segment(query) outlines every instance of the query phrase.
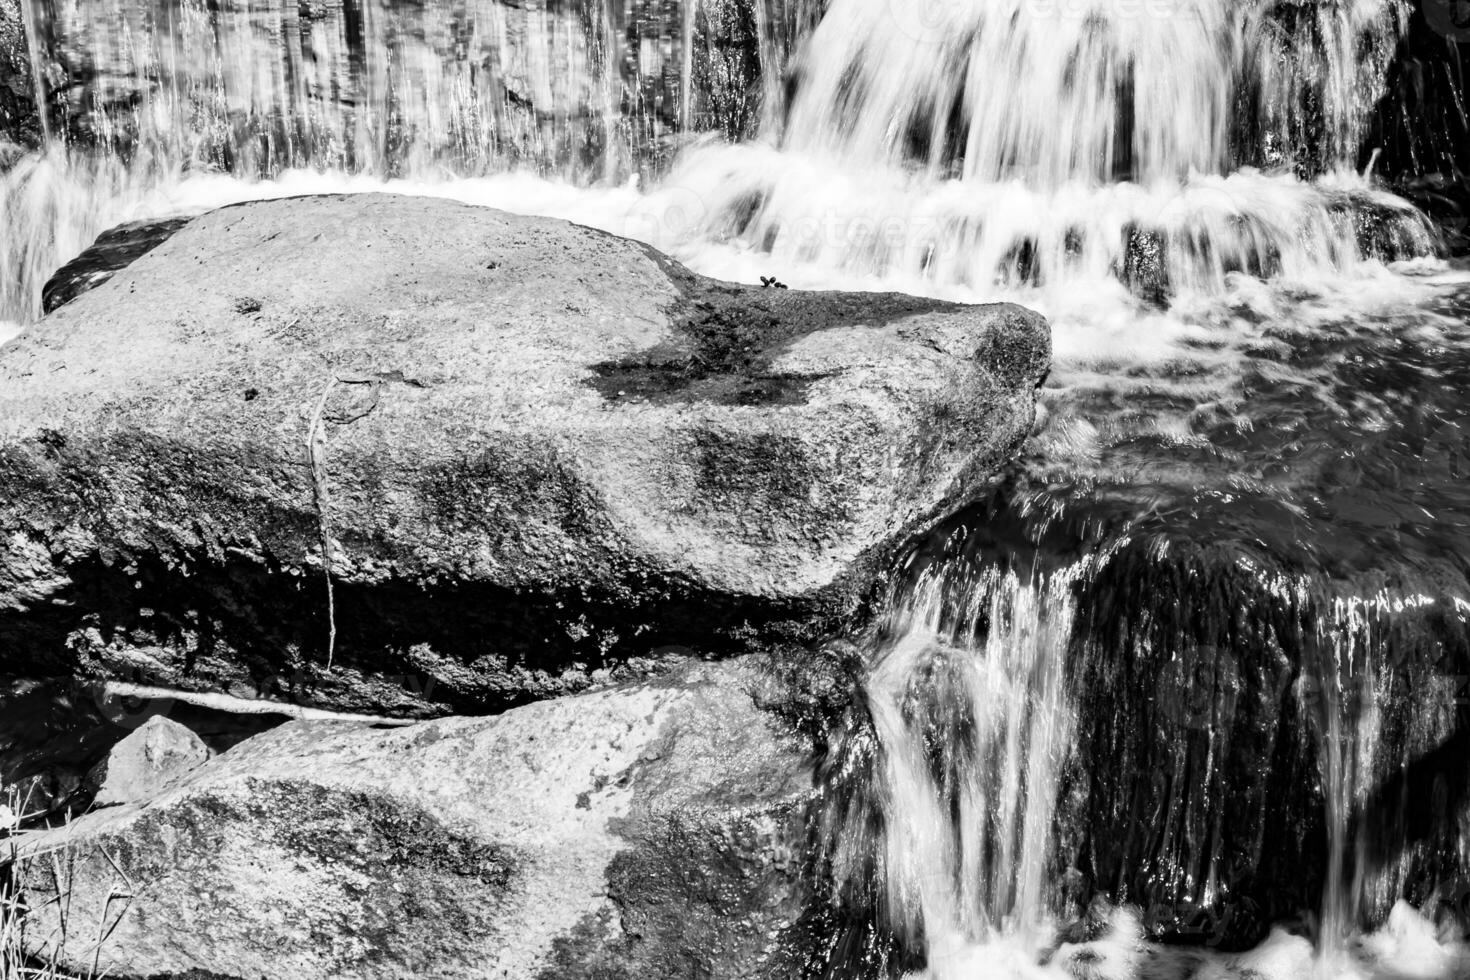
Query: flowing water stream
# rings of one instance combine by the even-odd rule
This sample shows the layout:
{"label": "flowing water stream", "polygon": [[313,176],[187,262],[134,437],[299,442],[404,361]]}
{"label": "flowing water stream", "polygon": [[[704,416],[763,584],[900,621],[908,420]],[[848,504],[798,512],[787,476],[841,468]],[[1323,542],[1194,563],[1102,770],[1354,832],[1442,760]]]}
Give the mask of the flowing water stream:
{"label": "flowing water stream", "polygon": [[747,282],[774,274],[793,287],[900,290],[968,301],[1019,300],[1052,318],[1057,361],[1027,453],[992,493],[918,543],[894,577],[889,612],[873,640],[864,696],[833,745],[823,826],[834,891],[830,941],[813,953],[813,975],[957,978],[1470,978],[1470,484],[1470,280],[1426,217],[1378,183],[1369,135],[1411,6],[1399,0],[458,0],[219,0],[27,0],[26,15],[47,139],[0,171],[0,342],[38,317],[44,280],[110,225],[271,196],[390,189],[563,217],[653,242],[704,273]]}

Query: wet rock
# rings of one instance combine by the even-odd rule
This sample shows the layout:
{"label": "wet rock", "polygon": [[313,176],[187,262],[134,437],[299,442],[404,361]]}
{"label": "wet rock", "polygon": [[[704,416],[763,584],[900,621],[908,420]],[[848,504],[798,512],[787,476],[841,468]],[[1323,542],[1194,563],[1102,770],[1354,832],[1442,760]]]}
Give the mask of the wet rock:
{"label": "wet rock", "polygon": [[182,776],[204,764],[210,757],[209,747],[190,729],[163,716],[154,716],[114,746],[106,759],[89,775],[98,788],[95,797],[96,806],[105,806],[146,801]]}
{"label": "wet rock", "polygon": [[0,0],[0,170],[4,170],[9,163],[6,143],[32,147],[39,141],[40,129],[35,100],[35,88],[30,64],[21,4],[21,0]]}
{"label": "wet rock", "polygon": [[1470,253],[1470,188],[1459,180],[1436,174],[1406,182],[1396,187],[1394,191],[1407,199],[1431,219],[1444,242],[1444,250],[1449,256],[1460,257]]}
{"label": "wet rock", "polygon": [[128,223],[106,231],[87,250],[57,271],[46,284],[42,293],[42,309],[48,314],[86,291],[108,281],[117,270],[124,268],[168,238],[191,219],[185,216]]}
{"label": "wet rock", "polygon": [[1378,99],[1367,122],[1367,137],[1361,141],[1358,167],[1371,170],[1396,186],[1417,183],[1420,178],[1432,178],[1453,188],[1463,184],[1463,175],[1470,170],[1470,119],[1465,110],[1463,77],[1470,68],[1470,34],[1464,21],[1465,9],[1460,3],[1443,0],[1422,0],[1408,6],[1407,17],[1383,83],[1383,96]]}
{"label": "wet rock", "polygon": [[1364,255],[1387,262],[1435,256],[1439,250],[1439,243],[1432,228],[1421,215],[1410,209],[1379,205],[1358,207],[1355,224],[1360,249]]}
{"label": "wet rock", "polygon": [[1362,193],[1343,195],[1331,205],[1331,212],[1334,219],[1348,236],[1357,243],[1359,252],[1364,258],[1377,260],[1385,263],[1436,255],[1442,245],[1433,226],[1422,213],[1387,196]]}
{"label": "wet rock", "polygon": [[997,282],[1010,286],[1028,285],[1033,286],[1044,285],[1045,279],[1035,240],[1028,237],[1019,240],[1008,249],[997,271]]}
{"label": "wet rock", "polygon": [[1160,308],[1168,307],[1172,291],[1168,263],[1168,242],[1164,232],[1130,224],[1124,230],[1124,252],[1121,268],[1117,270],[1118,276],[1130,293],[1149,305]]}
{"label": "wet rock", "polygon": [[[392,730],[318,722],[294,722],[232,748],[147,804],[101,809],[27,845],[37,852],[59,845],[72,928],[60,936],[54,879],[19,864],[31,909],[26,931],[31,950],[90,967],[95,932],[84,938],[81,922],[116,921],[99,962],[111,977],[205,974],[223,978],[408,977],[756,977],[781,954],[782,938],[807,901],[801,865],[805,808],[812,789],[807,743],[756,706],[751,693],[764,682],[754,667],[742,661],[695,667],[658,684],[626,687],[532,705],[489,719],[453,718]],[[114,897],[124,880],[128,901]]]}
{"label": "wet rock", "polygon": [[[825,10],[826,3],[797,3],[763,4],[763,0],[708,0],[692,5],[693,18],[690,53],[689,130],[696,132],[716,132],[732,143],[756,137],[767,111],[784,103],[782,89],[787,83],[786,67],[800,41],[810,33]],[[640,23],[651,26],[659,23],[662,18],[645,16]]]}
{"label": "wet rock", "polygon": [[[1110,555],[1071,586],[1077,617],[1055,654],[1065,658],[1076,710],[1075,759],[1062,779],[1055,823],[1060,907],[1088,911],[1062,939],[1073,944],[1093,941],[1113,902],[1133,904],[1150,939],[1240,952],[1264,942],[1273,927],[1321,906],[1331,876],[1334,808],[1340,807],[1348,870],[1376,883],[1361,909],[1366,921],[1388,915],[1395,899],[1435,910],[1469,878],[1458,842],[1470,817],[1470,713],[1465,710],[1466,630],[1451,598],[1467,592],[1462,553],[1450,531],[1435,532],[1452,565],[1437,569],[1421,555],[1403,562],[1406,535],[1392,541],[1401,560],[1377,552],[1359,569],[1323,553],[1328,541],[1354,542],[1362,535],[1340,524],[1291,534],[1273,524],[1272,499],[1252,502],[1249,542],[1220,533],[1226,520],[1243,521],[1238,501],[1186,509],[1165,503],[1164,479],[1129,486],[1119,480],[1101,490],[998,491],[997,498],[935,534],[906,566],[917,579],[930,561],[954,559],[953,541],[985,568],[1063,568],[1081,554]],[[1385,668],[1372,679],[1373,728],[1348,728],[1375,746],[1371,771],[1354,776],[1362,788],[1348,806],[1333,798],[1321,719],[1364,696],[1335,693],[1336,657],[1345,649]],[[858,727],[828,765],[844,778],[865,761],[866,731]],[[1403,463],[1372,443],[1366,487],[1381,488],[1380,471],[1404,472]],[[1414,596],[1417,601],[1361,603],[1361,618],[1343,617],[1344,596]],[[1170,516],[1138,535],[1134,509],[1141,498]],[[1160,812],[1169,814],[1169,833],[1147,832]],[[1404,441],[1404,429],[1387,429],[1383,442]],[[1205,879],[1215,884],[1206,897],[1197,888]],[[1292,574],[1293,589],[1278,588]]]}
{"label": "wet rock", "polygon": [[[899,544],[985,487],[1027,434],[1050,345],[1044,320],[1013,305],[970,307],[902,296],[765,290],[704,280],[642,245],[576,226],[431,200],[372,195],[293,199],[224,209],[196,219],[45,319],[0,353],[0,642],[19,653],[14,671],[284,699],[367,714],[418,715],[499,707],[661,668],[689,647],[734,652],[754,641],[807,640],[851,622]],[[328,560],[337,642],[329,649]]]}

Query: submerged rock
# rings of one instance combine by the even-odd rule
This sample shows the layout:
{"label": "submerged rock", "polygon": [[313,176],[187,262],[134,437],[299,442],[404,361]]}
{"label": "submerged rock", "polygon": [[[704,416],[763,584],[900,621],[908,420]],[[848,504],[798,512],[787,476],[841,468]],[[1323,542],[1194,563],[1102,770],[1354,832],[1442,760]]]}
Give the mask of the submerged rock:
{"label": "submerged rock", "polygon": [[[220,978],[583,977],[751,977],[767,975],[783,954],[782,941],[808,901],[802,863],[805,808],[812,789],[808,749],[752,698],[763,681],[754,667],[742,661],[691,668],[659,684],[620,688],[532,705],[489,719],[454,718],[390,730],[322,722],[294,722],[234,747],[150,802],[99,810],[27,845],[37,855],[59,847],[60,879],[23,860],[18,867],[32,912],[25,927],[30,950],[79,969],[91,969],[96,922],[111,928],[98,965],[113,978],[200,975]],[[68,895],[65,903],[52,902],[59,879]],[[68,909],[70,929],[58,929],[60,908]]]}
{"label": "submerged rock", "polygon": [[764,290],[705,280],[643,245],[555,220],[520,217],[439,200],[372,195],[284,200],[223,209],[198,218],[53,314],[0,353],[0,637],[18,674],[120,678],[165,687],[270,697],[382,715],[480,710],[577,689],[625,664],[658,666],[676,644],[735,651],[755,638],[806,640],[850,620],[901,543],[982,489],[1027,435],[1050,344],[1043,319],[1014,305],[963,306],[903,296]]}
{"label": "submerged rock", "polygon": [[1173,292],[1169,274],[1168,239],[1162,231],[1129,224],[1123,231],[1124,241],[1123,257],[1118,276],[1130,293],[1148,305],[1158,308],[1167,308]]}

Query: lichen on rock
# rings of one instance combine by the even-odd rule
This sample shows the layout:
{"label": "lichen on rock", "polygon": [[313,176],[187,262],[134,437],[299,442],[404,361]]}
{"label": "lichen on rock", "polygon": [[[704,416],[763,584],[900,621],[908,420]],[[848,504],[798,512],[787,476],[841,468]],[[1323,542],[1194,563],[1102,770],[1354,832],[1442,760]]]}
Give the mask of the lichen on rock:
{"label": "lichen on rock", "polygon": [[766,290],[706,280],[642,244],[573,225],[429,199],[365,195],[268,201],[226,208],[162,230],[151,225],[114,236],[50,295],[66,301],[0,355],[0,644],[23,653],[16,670],[293,700],[347,711],[414,716],[490,710],[660,670],[687,650],[735,653],[754,643],[807,642],[855,625],[901,544],[985,488],[1027,435],[1050,350],[1046,322],[1015,305],[963,306],[904,296]]}
{"label": "lichen on rock", "polygon": [[28,837],[18,862],[28,904],[27,949],[68,966],[90,968],[97,922],[109,932],[99,965],[123,980],[181,975],[302,980],[331,977],[752,976],[774,959],[811,898],[803,862],[807,807],[813,791],[810,742],[778,715],[758,707],[755,696],[774,676],[755,659],[744,659],[677,670],[660,681],[542,702],[492,718],[445,719],[393,730],[329,722],[293,722],[239,744],[146,800],[97,810],[52,833]]}

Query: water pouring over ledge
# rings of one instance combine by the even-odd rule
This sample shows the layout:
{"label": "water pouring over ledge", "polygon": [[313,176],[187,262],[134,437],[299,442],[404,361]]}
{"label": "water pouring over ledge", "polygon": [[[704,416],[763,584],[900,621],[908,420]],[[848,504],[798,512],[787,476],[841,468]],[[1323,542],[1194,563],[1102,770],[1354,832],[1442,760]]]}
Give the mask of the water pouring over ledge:
{"label": "water pouring over ledge", "polygon": [[5,213],[3,317],[31,320],[50,271],[108,225],[261,196],[390,188],[563,216],[654,241],[705,272],[748,281],[774,271],[793,286],[847,285],[977,299],[1018,298],[1053,317],[1060,357],[1033,449],[1013,484],[922,543],[896,583],[889,623],[874,642],[865,714],[836,748],[830,798],[836,909],[867,931],[813,968],[836,977],[927,970],[934,977],[1462,976],[1467,840],[1455,666],[1465,649],[1464,387],[1467,307],[1459,275],[1437,262],[1433,227],[1360,168],[1363,142],[1408,6],[1387,0],[1297,3],[953,0],[685,4],[510,3],[258,5],[29,4],[49,143],[0,175]]}
{"label": "water pouring over ledge", "polygon": [[[1434,236],[1418,214],[1356,172],[1362,141],[1408,8],[1399,0],[1227,4],[1213,0],[1029,0],[1022,2],[846,0],[825,6],[813,0],[693,0],[676,8],[646,2],[517,4],[471,0],[427,7],[374,0],[291,7],[268,1],[209,6],[171,0],[63,5],[31,0],[25,6],[47,148],[7,173],[0,199],[9,235],[0,258],[0,318],[23,324],[37,315],[43,279],[106,226],[182,208],[335,186],[331,178],[387,179],[488,203],[543,209],[569,185],[588,189],[571,208],[581,220],[656,241],[697,265],[753,281],[751,263],[800,265],[804,281],[880,281],[974,297],[1066,284],[1143,297],[1156,305],[1221,289],[1228,276],[1357,275],[1358,265],[1431,253]],[[555,178],[531,201],[509,172]],[[700,132],[727,144],[674,151]],[[617,192],[633,179],[657,188],[644,198]]]}

